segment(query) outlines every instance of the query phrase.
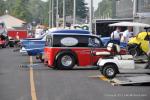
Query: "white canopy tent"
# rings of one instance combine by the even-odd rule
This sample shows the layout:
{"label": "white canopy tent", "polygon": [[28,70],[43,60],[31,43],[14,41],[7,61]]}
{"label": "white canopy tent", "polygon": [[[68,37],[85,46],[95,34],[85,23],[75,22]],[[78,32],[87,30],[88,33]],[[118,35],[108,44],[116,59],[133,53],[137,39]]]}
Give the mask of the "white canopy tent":
{"label": "white canopy tent", "polygon": [[150,25],[148,24],[136,22],[119,22],[117,23],[109,24],[109,26],[130,26],[135,27],[133,26],[138,27],[150,27]]}
{"label": "white canopy tent", "polygon": [[0,22],[3,22],[5,25],[7,29],[13,29],[15,27],[22,27],[25,22],[26,24],[26,22],[17,18],[10,15],[2,15],[4,16],[0,16]]}

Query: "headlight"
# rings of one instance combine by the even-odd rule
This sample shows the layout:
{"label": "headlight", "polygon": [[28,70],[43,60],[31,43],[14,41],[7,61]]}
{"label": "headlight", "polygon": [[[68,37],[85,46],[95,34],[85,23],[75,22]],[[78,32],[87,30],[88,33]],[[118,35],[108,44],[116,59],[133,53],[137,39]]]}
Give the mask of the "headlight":
{"label": "headlight", "polygon": [[9,36],[8,39],[12,39],[13,38]]}
{"label": "headlight", "polygon": [[98,59],[97,65],[99,65],[102,59],[103,58],[99,58],[99,61]]}

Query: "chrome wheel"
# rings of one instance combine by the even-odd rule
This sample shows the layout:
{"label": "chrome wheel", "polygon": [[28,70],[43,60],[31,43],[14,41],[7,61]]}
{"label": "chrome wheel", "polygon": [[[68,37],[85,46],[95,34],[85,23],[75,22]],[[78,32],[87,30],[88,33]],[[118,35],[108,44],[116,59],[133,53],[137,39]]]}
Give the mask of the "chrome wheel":
{"label": "chrome wheel", "polygon": [[61,58],[61,62],[63,66],[70,66],[72,63],[73,62],[71,57],[68,55],[66,55]]}
{"label": "chrome wheel", "polygon": [[115,73],[113,69],[112,68],[108,68],[106,71],[106,74],[109,76],[113,76]]}

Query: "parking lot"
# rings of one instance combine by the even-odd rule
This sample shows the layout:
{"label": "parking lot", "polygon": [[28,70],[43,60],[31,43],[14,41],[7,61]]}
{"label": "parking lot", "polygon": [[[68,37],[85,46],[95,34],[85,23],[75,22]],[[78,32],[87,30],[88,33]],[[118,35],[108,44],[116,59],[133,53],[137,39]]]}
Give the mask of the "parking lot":
{"label": "parking lot", "polygon": [[99,78],[95,77],[91,77],[89,76],[94,76],[101,75],[99,71],[95,69],[87,68],[81,69],[79,68],[71,70],[54,70],[49,68],[43,64],[39,61],[32,57],[33,62],[37,64],[39,64],[38,65],[30,67],[23,67],[19,65],[22,65],[29,64],[30,60],[29,56],[22,55],[17,52],[13,52],[13,48],[8,48],[4,49],[0,49],[0,87],[1,91],[0,92],[0,96],[1,100],[126,100],[124,99],[133,100],[133,99],[140,100],[149,100],[150,94],[150,87],[148,86],[141,85],[131,86],[113,86],[109,83]]}

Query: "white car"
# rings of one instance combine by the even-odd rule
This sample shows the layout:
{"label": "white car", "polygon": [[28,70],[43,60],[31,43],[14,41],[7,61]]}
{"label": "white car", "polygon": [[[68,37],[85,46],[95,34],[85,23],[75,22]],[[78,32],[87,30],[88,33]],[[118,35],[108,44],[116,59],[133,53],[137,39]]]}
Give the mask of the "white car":
{"label": "white car", "polygon": [[[97,52],[97,55],[104,55],[106,56],[107,54],[107,57],[103,58],[100,58],[97,64],[99,67],[102,74],[103,75],[108,78],[113,78],[117,75],[115,74],[122,73],[150,73],[150,70],[143,67],[144,68],[140,68],[137,66],[135,66],[135,63],[132,55],[121,55],[117,54],[120,50],[119,46],[115,44],[115,45],[112,43],[110,43],[110,45],[109,43],[107,48],[110,52],[113,49],[113,53],[110,54],[109,52]],[[116,49],[116,53],[114,50],[114,49]]]}

